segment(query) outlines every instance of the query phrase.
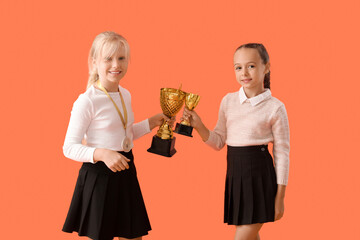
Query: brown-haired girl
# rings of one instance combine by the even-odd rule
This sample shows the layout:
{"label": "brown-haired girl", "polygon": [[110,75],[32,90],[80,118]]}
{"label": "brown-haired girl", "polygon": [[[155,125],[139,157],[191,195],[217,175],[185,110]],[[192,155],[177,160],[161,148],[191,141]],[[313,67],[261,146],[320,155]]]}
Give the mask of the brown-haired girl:
{"label": "brown-haired girl", "polygon": [[[234,67],[236,79],[242,86],[239,91],[227,94],[222,100],[220,107],[218,121],[215,128],[212,132],[205,126],[196,112],[185,109],[184,116],[189,117],[191,124],[197,131],[205,143],[217,150],[222,149],[227,143],[227,169],[225,191],[224,218],[225,223],[236,226],[235,240],[251,240],[260,239],[259,232],[264,223],[276,221],[282,217],[284,212],[284,199],[286,186],[288,181],[289,163],[289,128],[286,110],[283,103],[271,95],[270,86],[270,66],[268,53],[262,44],[250,43],[242,45],[236,49],[234,56]],[[268,150],[268,145],[272,141],[274,161]]]}

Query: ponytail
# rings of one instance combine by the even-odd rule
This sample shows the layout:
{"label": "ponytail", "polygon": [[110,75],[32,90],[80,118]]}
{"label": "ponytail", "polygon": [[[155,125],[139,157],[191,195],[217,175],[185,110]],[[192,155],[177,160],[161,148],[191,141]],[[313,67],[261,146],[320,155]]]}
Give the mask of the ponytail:
{"label": "ponytail", "polygon": [[87,88],[91,87],[99,78],[99,77],[98,73],[96,69],[93,69],[89,74],[88,82],[87,84]]}
{"label": "ponytail", "polygon": [[266,75],[265,73],[264,82],[264,88],[266,88],[270,89],[270,70]]}

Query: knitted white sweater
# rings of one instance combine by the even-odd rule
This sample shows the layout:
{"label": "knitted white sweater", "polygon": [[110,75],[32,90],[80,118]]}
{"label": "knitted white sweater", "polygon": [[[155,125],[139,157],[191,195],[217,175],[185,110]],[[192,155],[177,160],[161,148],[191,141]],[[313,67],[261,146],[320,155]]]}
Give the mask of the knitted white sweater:
{"label": "knitted white sweater", "polygon": [[284,104],[276,98],[272,97],[270,89],[266,89],[266,91],[252,98],[247,98],[242,87],[238,92],[227,94],[222,100],[220,107],[218,121],[214,130],[210,132],[209,138],[205,143],[217,150],[219,150],[224,147],[225,143],[230,146],[246,146],[267,144],[273,142],[273,151],[276,174],[278,184],[287,185],[288,181],[289,165],[289,153],[290,147],[289,126],[286,110]]}

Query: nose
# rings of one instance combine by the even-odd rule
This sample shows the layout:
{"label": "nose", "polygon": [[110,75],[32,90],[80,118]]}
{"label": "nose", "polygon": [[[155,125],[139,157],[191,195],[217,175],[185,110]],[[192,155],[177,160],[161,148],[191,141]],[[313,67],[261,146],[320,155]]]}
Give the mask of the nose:
{"label": "nose", "polygon": [[116,59],[115,58],[112,62],[112,67],[115,68],[116,68],[120,66],[120,62]]}
{"label": "nose", "polygon": [[248,72],[248,69],[247,68],[243,68],[241,71],[241,75],[244,76],[246,76]]}

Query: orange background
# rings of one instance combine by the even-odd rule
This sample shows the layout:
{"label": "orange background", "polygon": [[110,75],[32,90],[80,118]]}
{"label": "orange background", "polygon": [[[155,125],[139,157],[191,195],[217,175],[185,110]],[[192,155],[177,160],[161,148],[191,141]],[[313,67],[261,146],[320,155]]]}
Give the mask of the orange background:
{"label": "orange background", "polygon": [[[280,222],[265,224],[261,232],[262,239],[359,239],[356,232],[360,215],[359,176],[360,163],[359,152],[360,117],[359,108],[359,42],[360,4],[359,0],[321,1],[256,0],[252,1],[92,1],[4,0],[0,4],[1,44],[1,122],[0,227],[1,239],[78,239],[77,235],[61,232],[81,164],[65,158],[61,152],[73,102],[85,90],[88,76],[87,55],[94,37],[102,31],[113,30],[125,36],[130,43],[132,59],[127,74],[120,84],[131,91],[136,122],[161,111],[158,97],[160,87],[178,87],[182,82],[184,90],[200,94],[202,98],[196,109],[211,130],[216,124],[219,105],[224,94],[239,90],[232,67],[233,50],[240,44],[248,42],[263,42],[268,49],[272,66],[272,94],[286,104],[291,128],[291,159],[289,183],[286,194],[285,216]],[[136,141],[134,150],[140,183],[153,229],[145,239],[153,240],[206,239],[233,239],[234,229],[222,223],[224,182],[226,166],[226,149],[217,152],[203,144],[197,132],[192,139],[177,135],[176,146],[178,152],[171,159],[147,153],[154,131]]]}

